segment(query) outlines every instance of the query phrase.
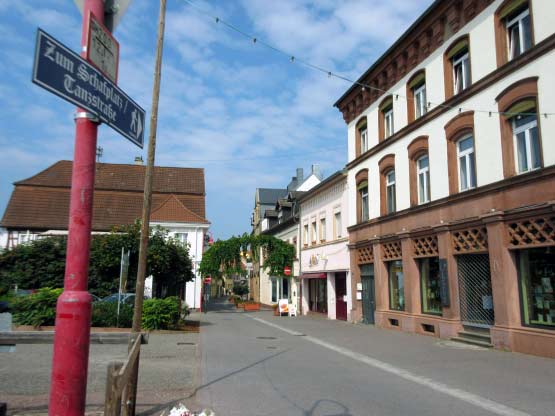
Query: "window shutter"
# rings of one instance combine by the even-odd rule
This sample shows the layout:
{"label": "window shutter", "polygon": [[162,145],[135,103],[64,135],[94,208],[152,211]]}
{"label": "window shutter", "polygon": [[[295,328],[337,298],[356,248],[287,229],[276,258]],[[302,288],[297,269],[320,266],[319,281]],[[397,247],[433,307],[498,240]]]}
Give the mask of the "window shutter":
{"label": "window shutter", "polygon": [[369,187],[368,186],[368,181],[364,181],[359,184],[358,183],[357,190],[359,190],[360,192],[361,189]]}
{"label": "window shutter", "polygon": [[499,15],[500,19],[504,19],[505,18],[514,12],[521,7],[528,4],[528,0],[513,0],[506,4],[500,12]]}
{"label": "window shutter", "polygon": [[468,49],[468,39],[463,39],[453,46],[449,51],[447,55],[448,58],[451,59],[456,55],[463,51],[465,48]]}
{"label": "window shutter", "polygon": [[391,107],[392,107],[393,102],[393,98],[390,96],[381,104],[380,109],[382,111],[389,109]]}
{"label": "window shutter", "polygon": [[518,114],[525,113],[536,113],[536,101],[533,99],[527,99],[518,102],[512,105],[506,112],[507,113],[507,117],[512,118]]}
{"label": "window shutter", "polygon": [[425,83],[425,72],[421,72],[421,73],[412,79],[409,84],[409,88],[412,89],[416,88]]}

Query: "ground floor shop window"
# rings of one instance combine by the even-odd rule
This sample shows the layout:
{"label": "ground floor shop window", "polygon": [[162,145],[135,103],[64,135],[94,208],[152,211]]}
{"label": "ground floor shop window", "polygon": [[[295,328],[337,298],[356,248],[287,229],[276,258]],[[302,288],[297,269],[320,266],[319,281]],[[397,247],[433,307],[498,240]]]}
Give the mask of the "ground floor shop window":
{"label": "ground floor shop window", "polygon": [[272,292],[272,302],[277,303],[281,299],[289,299],[289,282],[288,278],[271,278]]}
{"label": "ground floor shop window", "polygon": [[402,261],[398,260],[396,261],[392,261],[388,263],[389,281],[389,287],[390,309],[395,310],[403,311],[405,309],[404,288],[404,281],[403,268]]}
{"label": "ground floor shop window", "polygon": [[309,310],[313,312],[326,313],[327,315],[327,279],[308,279],[309,291]]}
{"label": "ground floor shop window", "polygon": [[555,247],[542,248],[523,250],[519,250],[517,254],[517,260],[519,271],[522,301],[523,317],[524,324],[541,326],[555,329]]}
{"label": "ground floor shop window", "polygon": [[442,315],[442,307],[441,303],[439,257],[432,257],[430,258],[426,258],[420,259],[421,296],[422,298],[422,312],[428,314],[433,314]]}

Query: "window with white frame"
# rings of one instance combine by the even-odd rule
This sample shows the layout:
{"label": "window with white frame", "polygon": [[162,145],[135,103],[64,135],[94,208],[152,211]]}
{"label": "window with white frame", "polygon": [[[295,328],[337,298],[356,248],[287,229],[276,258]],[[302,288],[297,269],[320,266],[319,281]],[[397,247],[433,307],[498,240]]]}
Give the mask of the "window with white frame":
{"label": "window with white frame", "polygon": [[317,235],[317,223],[315,217],[312,221],[311,234],[311,239],[312,243],[316,243]]}
{"label": "window with white frame", "polygon": [[415,118],[418,118],[426,114],[427,111],[426,84],[424,83],[414,89],[413,92],[414,96],[415,114]]}
{"label": "window with white frame", "polygon": [[387,138],[393,135],[394,133],[394,121],[393,108],[392,106],[384,110],[384,120],[385,134],[385,138]]}
{"label": "window with white frame", "polygon": [[430,201],[430,180],[429,163],[429,159],[428,155],[424,155],[417,159],[417,166],[418,188],[418,194],[419,204],[426,203]]}
{"label": "window with white frame", "polygon": [[366,127],[363,127],[360,131],[360,138],[361,150],[361,154],[367,151],[369,143],[368,142],[368,131]]}
{"label": "window with white frame", "polygon": [[320,220],[320,230],[319,228],[320,234],[320,241],[322,242],[326,241],[326,221],[325,217],[321,217]]}
{"label": "window with white frame", "polygon": [[540,144],[538,133],[537,120],[537,116],[531,112],[524,115],[520,115],[513,118],[512,122],[514,141],[516,164],[518,168],[518,173],[524,173],[541,167]]}
{"label": "window with white frame", "polygon": [[386,175],[386,198],[387,214],[392,213],[396,211],[396,191],[395,174],[395,170],[390,170]]}
{"label": "window with white frame", "polygon": [[366,181],[364,184],[360,186],[359,191],[360,198],[361,204],[361,221],[367,221],[369,218],[369,202],[368,185]]}
{"label": "window with white frame", "polygon": [[306,246],[309,244],[309,227],[308,223],[305,223],[303,226],[303,245]]}
{"label": "window with white frame", "polygon": [[189,233],[174,233],[174,237],[181,245],[185,245],[187,244],[188,234]]}
{"label": "window with white frame", "polygon": [[453,68],[454,92],[456,94],[460,93],[465,89],[470,86],[470,57],[467,47],[460,52],[452,58]]}
{"label": "window with white frame", "polygon": [[457,141],[457,156],[459,171],[459,190],[463,191],[477,187],[476,186],[476,170],[475,163],[474,140],[472,136],[467,136]]}
{"label": "window with white frame", "polygon": [[341,238],[342,232],[341,213],[342,212],[338,211],[334,213],[334,238]]}
{"label": "window with white frame", "polygon": [[508,51],[509,59],[511,60],[517,57],[527,50],[531,48],[532,44],[531,33],[531,21],[529,9],[527,6],[525,9],[521,9],[510,15],[506,19],[506,24],[508,40]]}

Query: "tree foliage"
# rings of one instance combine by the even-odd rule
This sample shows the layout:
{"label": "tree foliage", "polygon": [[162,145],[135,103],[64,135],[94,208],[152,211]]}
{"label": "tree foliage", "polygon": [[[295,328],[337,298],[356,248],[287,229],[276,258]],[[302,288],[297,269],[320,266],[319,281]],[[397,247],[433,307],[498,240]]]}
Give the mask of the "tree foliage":
{"label": "tree foliage", "polygon": [[295,247],[287,242],[270,235],[249,235],[245,233],[241,236],[237,237],[234,236],[227,240],[217,240],[204,254],[199,269],[200,273],[204,276],[208,276],[219,277],[223,275],[229,275],[233,274],[246,275],[246,270],[243,269],[241,263],[241,254],[251,255],[254,262],[259,260],[258,252],[262,251],[264,260],[262,267],[267,270],[271,275],[280,276],[284,276],[284,266],[291,266],[295,257]]}
{"label": "tree foliage", "polygon": [[[65,268],[66,237],[51,237],[20,245],[13,249],[0,254],[0,285],[9,287],[16,284],[23,289],[34,289],[44,287],[62,287]],[[108,234],[93,236],[91,243],[89,274],[89,291],[101,297],[118,291],[119,286],[120,263],[122,248],[130,253],[130,257],[127,290],[133,291],[136,279],[140,236],[140,222],[131,225],[116,227]],[[147,258],[147,275],[153,275],[156,286],[168,288],[168,293],[175,293],[177,288],[194,278],[192,264],[187,247],[175,240],[167,237],[167,231],[158,227],[150,230]]]}

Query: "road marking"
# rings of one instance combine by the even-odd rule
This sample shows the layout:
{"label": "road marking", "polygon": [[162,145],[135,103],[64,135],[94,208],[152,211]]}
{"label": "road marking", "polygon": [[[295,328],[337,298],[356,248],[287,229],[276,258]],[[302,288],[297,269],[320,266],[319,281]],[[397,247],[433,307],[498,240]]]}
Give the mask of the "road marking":
{"label": "road marking", "polygon": [[[426,377],[420,376],[403,369],[373,358],[327,342],[320,339],[306,335],[303,339],[373,367],[415,383],[466,402],[501,416],[530,416],[530,414],[518,410],[469,392],[456,388],[454,388]],[[250,318],[264,324],[275,328],[285,332],[291,335],[301,335],[301,333],[297,332],[265,320],[260,318],[255,317],[245,314]]]}

